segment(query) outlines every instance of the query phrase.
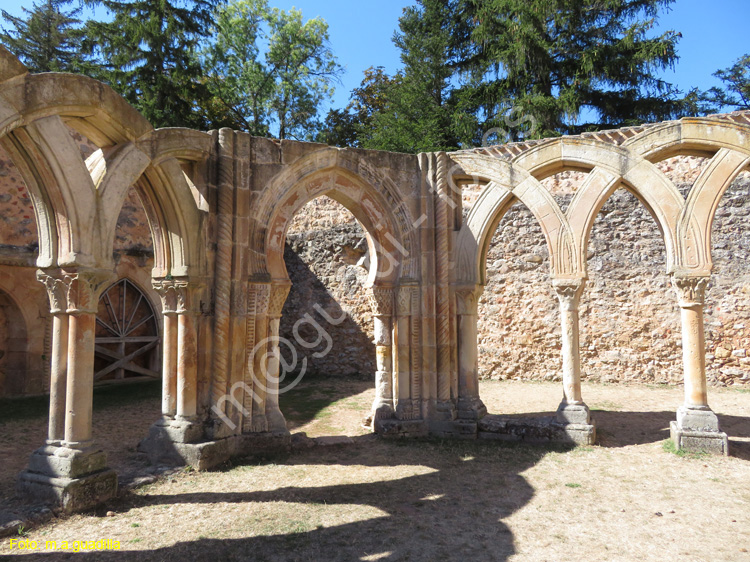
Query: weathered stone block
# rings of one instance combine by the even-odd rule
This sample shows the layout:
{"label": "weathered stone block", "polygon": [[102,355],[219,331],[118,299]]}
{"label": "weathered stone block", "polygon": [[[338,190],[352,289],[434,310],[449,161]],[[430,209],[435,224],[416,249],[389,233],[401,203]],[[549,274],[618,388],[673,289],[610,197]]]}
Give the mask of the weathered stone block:
{"label": "weathered stone block", "polygon": [[691,452],[704,452],[717,455],[722,455],[727,456],[729,453],[728,438],[726,433],[715,431],[693,431],[680,428],[677,421],[670,422],[670,436],[677,450],[683,450]]}

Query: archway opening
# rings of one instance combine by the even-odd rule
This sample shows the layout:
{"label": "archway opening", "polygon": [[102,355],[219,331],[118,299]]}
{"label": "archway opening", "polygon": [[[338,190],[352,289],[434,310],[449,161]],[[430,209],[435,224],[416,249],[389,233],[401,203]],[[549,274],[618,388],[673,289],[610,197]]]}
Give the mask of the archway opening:
{"label": "archway opening", "polygon": [[[359,435],[369,431],[362,423],[368,415],[374,398],[373,380],[376,366],[372,311],[366,286],[370,264],[367,237],[361,224],[345,206],[326,196],[320,196],[309,202],[295,214],[287,229],[284,260],[292,286],[283,308],[280,326],[281,351],[285,365],[296,366],[280,383],[280,407],[286,418],[289,431],[304,431],[312,436],[336,434]],[[287,386],[301,376],[300,382],[292,389]]]}

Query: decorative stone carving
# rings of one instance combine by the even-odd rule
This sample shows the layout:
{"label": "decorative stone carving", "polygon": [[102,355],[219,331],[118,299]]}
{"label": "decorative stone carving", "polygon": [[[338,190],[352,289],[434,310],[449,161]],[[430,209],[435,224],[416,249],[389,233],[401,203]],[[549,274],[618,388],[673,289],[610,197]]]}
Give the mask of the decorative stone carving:
{"label": "decorative stone carving", "polygon": [[106,270],[96,269],[85,269],[81,270],[64,272],[64,282],[68,287],[68,314],[95,314],[99,306],[99,296],[114,278],[114,272]]}
{"label": "decorative stone carving", "polygon": [[585,279],[562,279],[553,281],[553,285],[560,303],[561,309],[572,312],[577,311],[582,293],[585,286]]}
{"label": "decorative stone carving", "polygon": [[270,287],[270,291],[268,301],[268,316],[272,318],[280,318],[282,314],[282,310],[288,296],[292,284],[273,283]]}
{"label": "decorative stone carving", "polygon": [[172,280],[162,279],[156,279],[151,282],[154,289],[158,294],[161,300],[163,314],[176,314],[178,305],[177,290]]}
{"label": "decorative stone carving", "polygon": [[255,315],[264,315],[268,313],[271,294],[271,285],[267,283],[250,283],[248,290],[248,313],[250,316]]}
{"label": "decorative stone carving", "polygon": [[703,306],[705,301],[705,293],[707,285],[709,281],[709,277],[682,277],[672,276],[671,281],[674,289],[678,297],[681,308],[689,308],[697,306]]}
{"label": "decorative stone carving", "polygon": [[368,295],[374,316],[392,316],[393,310],[394,289],[391,287],[373,286],[368,294]]}
{"label": "decorative stone carving", "polygon": [[412,314],[412,293],[414,288],[410,286],[402,286],[397,289],[396,309],[398,317],[408,316]]}
{"label": "decorative stone carving", "polygon": [[46,286],[50,305],[50,312],[53,314],[58,314],[66,312],[67,308],[67,295],[69,288],[69,284],[72,279],[70,276],[62,275],[58,271],[56,275],[43,270],[37,270],[37,279]]}
{"label": "decorative stone carving", "polygon": [[457,287],[455,291],[456,295],[457,313],[458,315],[467,316],[476,316],[477,314],[478,301],[483,289],[481,286],[475,286],[471,287]]}

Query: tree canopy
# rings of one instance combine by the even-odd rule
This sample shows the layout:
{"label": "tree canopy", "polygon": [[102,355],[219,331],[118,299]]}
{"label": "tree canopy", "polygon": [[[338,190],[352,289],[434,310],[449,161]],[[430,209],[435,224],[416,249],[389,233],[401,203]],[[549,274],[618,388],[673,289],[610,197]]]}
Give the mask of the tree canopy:
{"label": "tree canopy", "polygon": [[87,61],[81,51],[81,22],[79,18],[82,8],[66,9],[72,0],[47,0],[40,3],[34,3],[31,9],[22,8],[25,17],[16,17],[2,9],[2,17],[5,22],[0,36],[0,41],[32,72],[85,72],[89,70]]}
{"label": "tree canopy", "polygon": [[236,0],[218,8],[215,29],[215,41],[205,49],[203,55],[216,121],[260,135],[269,135],[273,125],[277,129],[279,138],[301,138],[310,139],[319,128],[318,111],[323,100],[329,99],[333,92],[333,85],[342,71],[328,44],[328,24],[320,18],[303,21],[302,13],[294,8],[288,12],[275,8],[269,8],[267,0]]}

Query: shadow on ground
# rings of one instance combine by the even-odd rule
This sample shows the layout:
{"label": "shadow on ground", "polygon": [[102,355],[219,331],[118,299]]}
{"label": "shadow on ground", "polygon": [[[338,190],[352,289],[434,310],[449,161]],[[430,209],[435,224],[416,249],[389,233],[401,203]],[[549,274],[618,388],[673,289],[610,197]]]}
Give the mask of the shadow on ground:
{"label": "shadow on ground", "polygon": [[[505,560],[515,552],[513,535],[502,520],[530,502],[534,492],[521,473],[534,465],[549,452],[549,448],[452,441],[420,441],[400,442],[376,440],[364,437],[353,447],[300,453],[285,459],[284,464],[314,466],[319,471],[330,465],[388,467],[396,465],[417,466],[424,473],[385,481],[327,486],[281,486],[275,490],[238,493],[184,493],[177,495],[130,495],[107,507],[121,513],[151,505],[237,503],[270,504],[281,502],[331,506],[367,506],[378,509],[377,515],[367,520],[280,534],[236,539],[200,539],[149,551],[79,553],[76,557],[99,560],[270,560],[318,561],[323,560],[453,560],[460,559]],[[247,524],[244,533],[253,533],[252,524]],[[290,527],[282,522],[278,526],[283,529]]]}

